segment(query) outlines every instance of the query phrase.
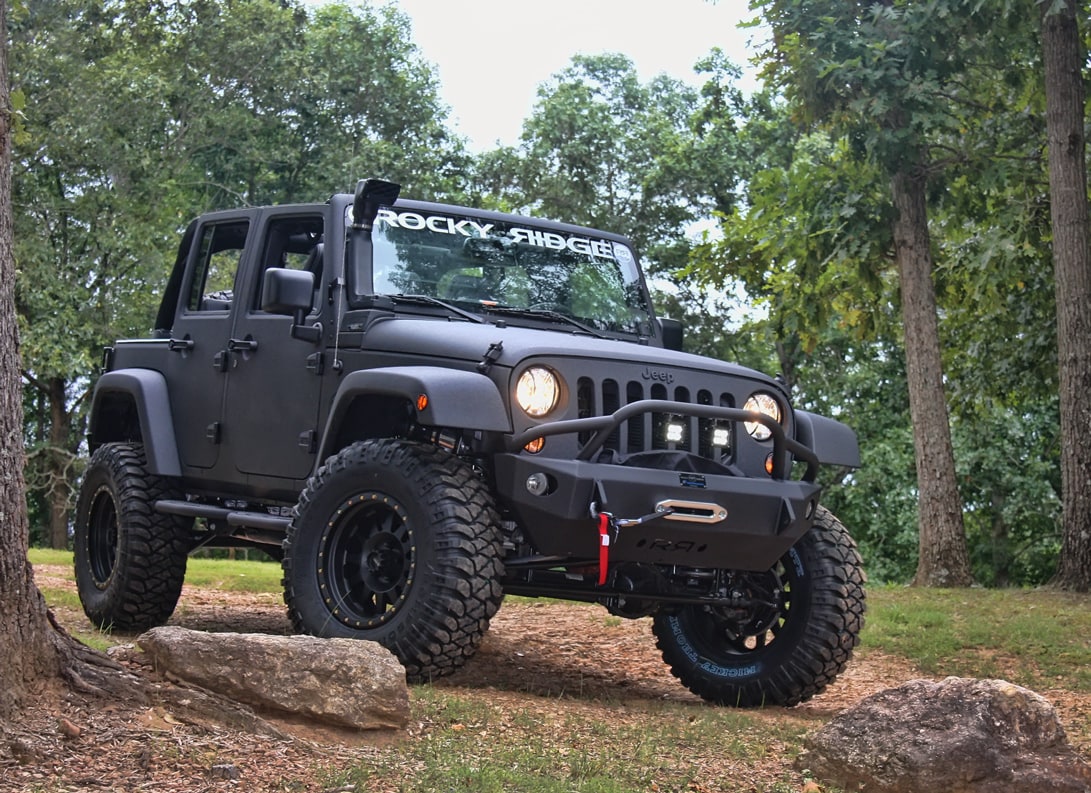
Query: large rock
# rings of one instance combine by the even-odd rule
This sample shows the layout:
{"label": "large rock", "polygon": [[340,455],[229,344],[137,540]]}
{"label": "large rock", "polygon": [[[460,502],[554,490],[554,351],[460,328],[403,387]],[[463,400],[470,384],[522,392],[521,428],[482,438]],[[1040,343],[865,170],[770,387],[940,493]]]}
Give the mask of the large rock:
{"label": "large rock", "polygon": [[996,793],[1045,793],[1049,791],[1080,793],[1091,791],[1091,767],[1074,752],[1051,705],[1040,695],[1005,681],[950,678],[937,682],[918,680],[874,694],[838,716],[807,740],[805,751],[797,761],[798,767],[807,769],[816,777],[849,790],[864,790],[870,793]]}
{"label": "large rock", "polygon": [[139,636],[136,642],[158,669],[219,694],[264,710],[293,714],[330,725],[360,729],[404,728],[409,716],[408,695],[404,668],[390,652],[376,643],[346,639],[324,639],[307,636],[278,636],[258,634],[208,633],[170,626],[155,628]]}

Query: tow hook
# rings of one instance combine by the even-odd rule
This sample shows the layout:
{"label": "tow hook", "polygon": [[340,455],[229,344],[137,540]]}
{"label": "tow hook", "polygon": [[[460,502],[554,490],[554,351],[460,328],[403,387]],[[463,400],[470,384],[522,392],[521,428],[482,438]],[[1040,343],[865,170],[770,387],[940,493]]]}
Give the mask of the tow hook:
{"label": "tow hook", "polygon": [[656,512],[637,518],[618,518],[606,511],[599,509],[597,502],[592,502],[590,506],[591,516],[598,521],[599,537],[599,566],[598,585],[603,587],[606,583],[609,565],[609,549],[612,541],[616,539],[620,529],[639,525],[656,519],[669,517],[674,512],[674,508],[661,503],[657,505]]}

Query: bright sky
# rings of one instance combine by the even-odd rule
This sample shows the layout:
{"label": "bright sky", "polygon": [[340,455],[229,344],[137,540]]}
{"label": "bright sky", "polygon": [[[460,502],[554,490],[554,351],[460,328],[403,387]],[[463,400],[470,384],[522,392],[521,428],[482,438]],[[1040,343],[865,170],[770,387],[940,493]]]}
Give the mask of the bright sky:
{"label": "bright sky", "polygon": [[692,66],[717,45],[737,64],[746,69],[751,52],[749,40],[761,33],[737,29],[738,21],[754,17],[745,0],[670,0],[653,4],[642,0],[490,0],[392,0],[412,18],[414,40],[426,60],[438,66],[442,98],[451,109],[451,120],[457,131],[469,139],[471,151],[489,150],[499,143],[514,144],[535,102],[537,86],[567,65],[574,54],[623,53],[632,59],[643,82],[662,72],[696,84]]}

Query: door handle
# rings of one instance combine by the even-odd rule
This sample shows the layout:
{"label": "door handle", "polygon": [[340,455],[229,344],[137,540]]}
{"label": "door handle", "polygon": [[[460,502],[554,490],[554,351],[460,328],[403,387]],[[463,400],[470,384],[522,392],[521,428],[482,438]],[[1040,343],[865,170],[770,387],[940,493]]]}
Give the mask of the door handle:
{"label": "door handle", "polygon": [[249,335],[244,339],[230,339],[228,343],[228,350],[234,352],[242,352],[240,351],[252,352],[258,350],[258,342]]}

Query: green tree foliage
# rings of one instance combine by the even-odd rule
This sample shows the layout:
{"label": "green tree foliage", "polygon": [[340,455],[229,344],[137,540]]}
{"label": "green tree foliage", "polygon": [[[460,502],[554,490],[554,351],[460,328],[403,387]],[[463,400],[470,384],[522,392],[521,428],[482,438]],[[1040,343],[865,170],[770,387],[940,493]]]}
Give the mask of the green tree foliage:
{"label": "green tree foliage", "polygon": [[[1057,330],[1045,159],[1045,106],[1037,15],[1007,2],[991,6],[970,0],[823,2],[764,0],[756,5],[772,32],[763,91],[744,99],[737,68],[716,50],[695,67],[705,80],[699,89],[662,75],[644,82],[623,54],[583,55],[543,84],[519,142],[472,158],[447,127],[434,73],[413,45],[408,19],[390,4],[305,5],[295,0],[203,0],[181,4],[102,0],[59,0],[18,5],[11,20],[13,104],[26,110],[14,144],[17,304],[24,345],[24,399],[32,511],[62,542],[86,399],[101,347],[116,337],[146,334],[180,228],[196,212],[243,204],[320,200],[367,174],[397,179],[415,196],[449,198],[617,230],[634,238],[654,276],[661,313],[685,318],[688,349],[782,374],[800,406],[847,421],[859,433],[864,468],[829,480],[827,502],[853,530],[874,580],[909,580],[918,566],[919,499],[903,333],[904,298],[895,265],[893,178],[900,175],[924,200],[946,394],[925,404],[933,412],[947,404],[972,575],[987,584],[1044,583],[1061,544]],[[693,229],[712,215],[719,227],[700,241]]]}
{"label": "green tree foliage", "polygon": [[969,545],[976,579],[987,586],[1038,585],[1047,583],[1054,572],[1061,544],[1058,523],[1060,516],[1058,450],[1054,398],[1049,398],[1043,408],[1019,413],[1003,408],[983,408],[973,420],[954,420],[953,427]]}
{"label": "green tree foliage", "polygon": [[933,171],[940,171],[938,151],[951,136],[967,98],[960,82],[974,73],[977,58],[991,45],[969,5],[960,2],[919,4],[889,2],[816,5],[774,0],[763,5],[767,19],[780,37],[776,49],[784,58],[772,70],[783,79],[796,106],[853,143],[890,180],[892,258],[897,265],[920,496],[920,556],[916,581],[927,584],[966,584],[970,578],[943,385],[935,292],[932,282],[933,259],[927,193]]}
{"label": "green tree foliage", "polygon": [[[969,7],[948,3],[926,7],[906,23],[901,9],[875,8],[876,18],[822,34],[832,38],[895,19],[920,35],[939,20],[964,26],[922,44],[901,63],[884,41],[850,42],[865,50],[859,59],[825,60],[824,110],[795,101],[790,84],[770,87],[745,101],[734,87],[735,71],[716,53],[699,66],[708,78],[677,137],[675,174],[692,167],[704,189],[658,196],[694,205],[694,218],[712,210],[721,220],[719,232],[698,245],[687,268],[688,246],[658,246],[653,238],[641,241],[661,277],[670,281],[657,300],[667,315],[687,315],[687,348],[783,374],[802,406],[839,417],[856,428],[866,464],[827,492],[827,501],[852,527],[875,579],[906,581],[918,567],[918,490],[902,340],[902,300],[894,264],[891,164],[914,139],[928,157],[927,201],[936,266],[934,274],[960,486],[974,578],[991,583],[1040,583],[1057,546],[1055,478],[1054,424],[1051,281],[1043,251],[1046,234],[1040,149],[1041,103],[1031,86],[1033,30],[1025,24],[982,24]],[[602,85],[640,85],[636,80],[605,79],[579,61],[545,85],[521,143],[481,157],[473,190],[478,201],[506,209],[526,208],[567,218],[571,207],[603,206],[601,213],[576,216],[628,232],[625,207],[599,186],[617,183],[627,160],[618,142],[628,133],[611,120],[636,118],[605,97],[633,97],[634,91],[606,92]],[[893,134],[882,103],[871,94],[885,79],[922,93],[909,103],[910,129]],[[968,32],[980,51],[948,57],[944,48]],[[1011,465],[1015,439],[1025,440],[1026,465]],[[925,62],[941,55],[949,61],[932,74]],[[835,12],[864,17],[867,3]],[[735,305],[740,287],[756,312]],[[1018,70],[997,68],[998,57],[1022,64]],[[551,188],[565,199],[547,205]],[[596,172],[611,156],[619,166]],[[612,63],[624,73],[629,67],[619,58]],[[1002,43],[990,49],[986,33]],[[829,87],[843,84],[846,97]]]}
{"label": "green tree foliage", "polygon": [[[713,279],[729,265],[766,304],[780,336],[807,358],[832,327],[859,340],[896,339],[906,311],[906,281],[895,283],[890,268],[897,250],[895,200],[902,185],[902,199],[927,208],[929,237],[918,236],[914,246],[935,260],[934,281],[950,409],[961,452],[977,460],[989,455],[990,438],[972,428],[996,422],[1030,438],[1049,432],[1054,406],[1048,395],[1056,377],[1043,241],[1047,236],[1041,164],[1042,124],[1033,21],[1007,7],[983,9],[980,4],[955,0],[927,3],[875,2],[814,4],[774,0],[758,4],[773,35],[766,59],[767,86],[786,101],[757,99],[750,107],[742,135],[760,143],[767,155],[743,159],[757,164],[747,181],[747,201],[724,220],[725,241],[703,250],[697,272]],[[958,478],[973,542],[990,543],[976,527],[1002,511],[999,501],[984,499],[965,477]],[[942,395],[920,400],[914,423],[920,437],[921,412],[936,414],[947,403]],[[1049,465],[1049,443],[1027,443],[1045,465]],[[1055,536],[1042,521],[1032,521],[1047,546]],[[1018,479],[1028,494],[1043,480],[1029,476]],[[974,552],[975,572],[992,555]],[[985,572],[987,581],[1004,579],[1003,570]],[[1052,515],[1053,504],[1047,497],[1040,514]],[[950,554],[940,550],[937,560],[945,566]],[[925,551],[940,548],[926,539]]]}
{"label": "green tree foliage", "polygon": [[229,206],[323,199],[373,172],[401,180],[422,197],[456,192],[467,157],[462,142],[448,132],[434,74],[411,42],[407,18],[393,7],[331,5],[309,11],[300,3],[272,0],[146,4],[124,0],[60,0],[22,4],[11,17],[13,88],[26,104],[24,131],[16,142],[14,161],[18,316],[23,337],[32,502],[51,516],[47,540],[57,546],[66,542],[67,510],[87,396],[102,347],[117,338],[147,334],[181,227],[198,212]]}
{"label": "green tree foliage", "polygon": [[917,566],[918,519],[916,479],[903,347],[891,337],[866,340],[833,326],[821,337],[813,351],[799,358],[797,401],[801,406],[822,414],[835,416],[856,429],[861,449],[862,467],[835,481],[822,498],[850,529],[859,545],[870,580],[904,582],[912,578]]}
{"label": "green tree foliage", "polygon": [[[141,72],[131,72],[111,44],[101,7],[33,2],[17,9],[12,17],[13,85],[28,101],[24,131],[16,143],[13,167],[17,277],[16,305],[20,323],[29,419],[28,479],[34,500],[44,503],[49,525],[47,540],[57,547],[67,542],[67,504],[74,475],[86,389],[104,344],[116,336],[145,334],[154,299],[147,285],[149,269],[161,264],[176,217],[172,216],[171,168],[159,168],[170,143],[161,135],[165,124]],[[159,175],[165,182],[159,195],[153,180]]]}
{"label": "green tree foliage", "polygon": [[[301,74],[300,118],[310,122],[311,132],[301,129],[297,148],[318,155],[304,166],[309,180],[302,182],[302,194],[325,198],[334,188],[349,190],[359,174],[382,174],[401,183],[406,193],[419,198],[455,198],[463,192],[470,160],[461,140],[453,136],[446,124],[448,110],[438,99],[438,82],[433,67],[422,60],[412,40],[407,18],[390,6],[374,8],[332,5],[317,9],[308,31],[306,57]],[[336,174],[338,180],[331,185],[326,174]]]}
{"label": "green tree foliage", "polygon": [[738,332],[739,298],[721,290],[707,294],[700,283],[683,275],[694,236],[693,225],[716,211],[730,211],[737,198],[739,175],[736,119],[743,100],[736,84],[740,72],[717,50],[695,66],[706,79],[700,91],[662,74],[642,83],[631,60],[621,54],[576,55],[568,66],[539,87],[537,102],[515,147],[503,147],[480,156],[476,164],[470,198],[481,205],[511,211],[525,211],[589,226],[607,228],[631,237],[642,254],[645,266],[655,277],[652,284],[663,314],[684,318],[688,350],[763,366],[769,363],[759,349],[760,338]]}
{"label": "green tree foliage", "polygon": [[502,196],[503,206],[586,225],[611,229],[630,236],[641,251],[670,270],[670,262],[684,263],[684,256],[671,255],[667,249],[682,237],[688,225],[706,215],[716,197],[712,186],[729,185],[721,190],[727,197],[736,180],[733,160],[721,151],[716,171],[708,165],[717,147],[694,136],[693,114],[697,104],[697,90],[662,74],[642,84],[630,58],[619,54],[575,55],[570,65],[538,88],[538,100],[524,126],[519,144],[484,155],[479,163],[476,190]]}
{"label": "green tree foliage", "polygon": [[889,241],[881,222],[890,215],[883,198],[879,174],[875,169],[851,160],[843,143],[820,132],[802,133],[792,121],[785,106],[761,94],[747,106],[747,122],[740,134],[743,162],[748,164],[745,199],[721,217],[721,235],[696,249],[687,274],[712,286],[727,276],[743,285],[749,295],[767,309],[777,338],[784,347],[780,363],[791,385],[799,356],[816,350],[824,328],[834,321],[861,337],[890,331],[897,315],[889,278],[873,266],[888,251]]}

